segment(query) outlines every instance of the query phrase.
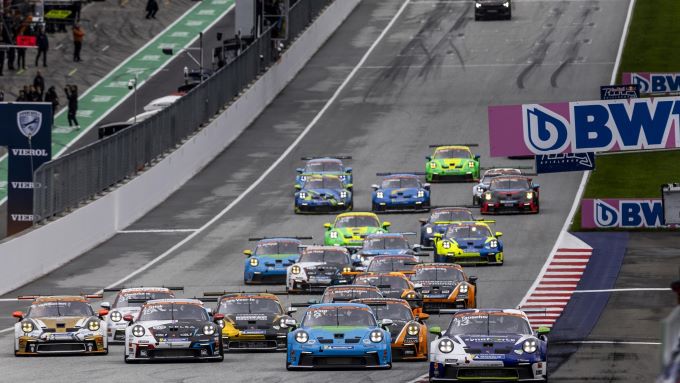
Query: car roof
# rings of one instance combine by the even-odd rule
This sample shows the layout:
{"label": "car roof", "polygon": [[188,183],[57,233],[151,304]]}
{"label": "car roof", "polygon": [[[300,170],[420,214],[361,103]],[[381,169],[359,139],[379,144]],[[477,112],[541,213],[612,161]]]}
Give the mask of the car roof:
{"label": "car roof", "polygon": [[491,168],[493,169],[489,169],[484,172],[484,176],[489,175],[521,175],[522,173],[520,169],[514,168]]}
{"label": "car roof", "polygon": [[311,305],[307,308],[312,309],[328,307],[351,307],[358,308],[369,309],[369,306],[360,303],[340,302],[338,303],[322,303]]}
{"label": "car roof", "polygon": [[337,285],[335,286],[330,286],[326,287],[326,290],[375,290],[379,291],[379,290],[376,286],[364,285]]}
{"label": "car roof", "polygon": [[527,176],[521,175],[501,175],[503,176],[494,177],[490,182],[494,182],[506,180],[530,180],[531,178]]}
{"label": "car roof", "polygon": [[462,207],[442,207],[438,208],[435,208],[431,210],[431,213],[438,212],[457,211],[466,211],[471,212],[471,209]]}
{"label": "car roof", "polygon": [[338,215],[337,215],[336,219],[345,217],[358,216],[365,216],[378,218],[378,217],[375,213],[369,212],[345,212],[347,213],[342,213]]}
{"label": "car roof", "polygon": [[331,174],[312,174],[306,176],[305,182],[312,180],[321,180],[325,178],[331,179],[335,179],[340,180],[339,176]]}
{"label": "car roof", "polygon": [[448,227],[467,227],[478,226],[490,228],[488,224],[482,221],[456,221],[451,223]]}
{"label": "car roof", "polygon": [[390,277],[394,277],[407,280],[408,281],[410,281],[403,273],[399,272],[377,272],[373,273],[368,273],[360,274],[355,277],[355,279],[360,278],[373,278]]}
{"label": "car roof", "polygon": [[169,303],[184,304],[195,304],[201,306],[203,306],[203,302],[198,299],[184,298],[169,298],[167,299],[162,299],[150,300],[145,302],[145,305],[154,304],[165,304]]}
{"label": "car roof", "polygon": [[249,293],[245,292],[243,293],[231,293],[223,295],[219,298],[219,301],[236,299],[257,298],[274,300],[280,303],[280,299],[275,294],[258,292]]}
{"label": "car roof", "polygon": [[487,308],[480,308],[476,309],[471,309],[461,310],[453,315],[466,314],[508,314],[513,315],[520,316],[528,320],[527,316],[523,311],[516,309],[509,309]]}
{"label": "car roof", "polygon": [[405,254],[394,255],[384,254],[379,254],[381,255],[372,256],[371,261],[377,260],[375,259],[381,260],[385,259],[404,260],[404,259],[411,260],[415,260],[417,259],[415,255]]}
{"label": "car roof", "polygon": [[449,263],[424,263],[416,265],[415,264],[415,268],[449,268],[456,269],[462,271],[463,271],[463,269],[461,265]]}
{"label": "car roof", "polygon": [[304,252],[315,251],[331,251],[340,252],[345,254],[349,254],[349,250],[347,250],[347,248],[339,246],[328,246],[314,245],[310,245],[312,246],[308,246],[303,249],[303,254]]}
{"label": "car roof", "polygon": [[271,238],[265,238],[260,240],[259,239],[257,243],[271,242],[283,242],[287,241],[301,243],[301,240],[297,239],[298,238],[284,237],[273,237]]}
{"label": "car roof", "polygon": [[406,306],[410,308],[409,304],[406,300],[397,298],[361,298],[350,301],[352,302],[366,304],[370,306],[370,303],[377,303],[396,304],[400,304]]}
{"label": "car roof", "polygon": [[171,290],[167,288],[161,287],[137,287],[133,288],[127,288],[120,290],[119,294],[123,295],[128,294],[143,293],[162,292],[171,293]]}
{"label": "car roof", "polygon": [[418,175],[406,173],[401,173],[397,174],[391,174],[383,177],[384,180],[395,178],[395,179],[402,178],[414,178],[419,180],[420,178]]}

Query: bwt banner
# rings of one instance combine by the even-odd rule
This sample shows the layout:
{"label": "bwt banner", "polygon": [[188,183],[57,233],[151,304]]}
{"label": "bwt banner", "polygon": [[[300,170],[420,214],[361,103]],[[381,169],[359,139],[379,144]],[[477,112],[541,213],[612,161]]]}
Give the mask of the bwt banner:
{"label": "bwt banner", "polygon": [[581,224],[582,228],[657,228],[663,226],[663,207],[661,199],[583,199],[581,203],[582,213],[582,219]]}
{"label": "bwt banner", "polygon": [[635,72],[631,73],[622,73],[622,82],[625,84],[629,84],[638,85],[640,88],[640,92],[644,94],[665,94],[677,92],[680,92],[680,73],[650,73]]}
{"label": "bwt banner", "polygon": [[12,235],[32,226],[33,222],[33,189],[37,186],[33,182],[33,172],[42,164],[51,159],[51,144],[52,108],[51,103],[0,103],[0,146],[8,146],[9,161],[8,175],[7,234]]}
{"label": "bwt banner", "polygon": [[573,153],[604,152],[649,149],[680,148],[679,120],[680,114],[680,96],[649,99],[611,100],[496,106],[489,106],[488,111],[491,156],[516,156]]}

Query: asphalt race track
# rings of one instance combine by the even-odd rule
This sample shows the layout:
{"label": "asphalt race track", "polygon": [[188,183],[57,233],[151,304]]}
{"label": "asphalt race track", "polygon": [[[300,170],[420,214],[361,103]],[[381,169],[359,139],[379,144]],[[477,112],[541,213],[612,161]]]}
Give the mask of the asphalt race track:
{"label": "asphalt race track", "polygon": [[[212,163],[183,188],[127,230],[200,229],[228,205],[232,207],[202,231],[167,233],[122,233],[55,272],[3,298],[26,293],[48,294],[94,292],[123,278],[163,253],[167,256],[127,281],[125,285],[184,285],[186,296],[200,296],[203,290],[242,290],[243,250],[253,245],[246,238],[257,235],[312,235],[317,243],[323,242],[323,224],[334,217],[293,215],[293,173],[303,155],[353,155],[350,165],[355,169],[355,211],[370,209],[370,185],[376,181],[376,171],[423,171],[429,143],[478,143],[483,166],[516,164],[527,166],[527,162],[488,157],[487,105],[598,98],[598,86],[609,82],[626,13],[628,0],[514,1],[513,20],[473,22],[473,2],[450,1],[410,1],[362,65],[296,147],[253,188],[249,188],[272,165],[324,107],[401,8],[403,0],[365,0],[260,118]],[[15,358],[12,354],[12,334],[7,331],[0,336],[0,369],[5,380],[22,379],[77,382],[110,377],[117,381],[139,380],[181,382],[213,380],[263,382],[292,381],[392,382],[413,380],[427,372],[427,363],[396,363],[391,371],[285,372],[283,353],[228,354],[224,363],[124,365],[121,346],[113,346],[106,357]],[[541,213],[537,216],[499,216],[496,230],[504,232],[506,264],[502,267],[468,268],[468,273],[479,277],[479,304],[484,307],[513,307],[519,303],[545,261],[568,214],[582,175],[576,173],[536,177],[541,186]],[[472,184],[433,185],[433,205],[470,205]],[[396,231],[417,231],[419,214],[384,215]],[[0,302],[0,329],[13,325],[12,311],[26,305],[15,302]],[[433,316],[429,324],[446,325],[446,317]],[[193,237],[170,253],[165,252],[187,237]],[[305,302],[309,297],[294,297]]]}

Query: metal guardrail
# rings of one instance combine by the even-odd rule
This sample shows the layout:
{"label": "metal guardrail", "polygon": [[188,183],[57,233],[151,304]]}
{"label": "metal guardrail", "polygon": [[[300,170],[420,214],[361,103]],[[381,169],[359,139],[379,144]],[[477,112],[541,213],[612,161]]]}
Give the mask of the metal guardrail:
{"label": "metal guardrail", "polygon": [[[34,172],[34,225],[55,216],[69,212],[128,179],[134,178],[138,172],[152,165],[165,154],[175,149],[188,137],[197,131],[263,73],[279,56],[279,44],[272,39],[272,28],[265,32],[232,61],[171,105],[148,119],[80,149],[44,164]],[[289,10],[289,38],[284,47],[297,38],[323,9],[335,0],[300,0]]]}

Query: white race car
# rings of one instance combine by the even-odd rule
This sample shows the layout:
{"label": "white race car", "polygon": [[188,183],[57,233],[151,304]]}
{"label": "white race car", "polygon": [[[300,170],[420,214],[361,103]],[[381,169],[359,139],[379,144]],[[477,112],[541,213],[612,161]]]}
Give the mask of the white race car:
{"label": "white race car", "polygon": [[107,337],[109,343],[123,343],[125,339],[125,330],[129,323],[124,321],[123,317],[128,314],[135,316],[140,310],[142,305],[148,300],[174,298],[175,296],[171,290],[183,290],[183,288],[147,287],[142,288],[109,288],[102,290],[105,292],[111,292],[118,291],[113,303],[107,302],[103,302],[99,305],[104,309],[108,310],[109,314],[105,318],[107,325]]}
{"label": "white race car", "polygon": [[337,246],[309,246],[304,249],[297,263],[292,265],[287,268],[286,282],[286,288],[288,292],[323,292],[327,286],[336,285],[346,285],[351,284],[351,276],[343,275],[345,273],[353,271],[351,258],[349,252],[346,248]]}
{"label": "white race car", "polygon": [[521,169],[511,168],[494,168],[485,171],[478,184],[474,186],[472,190],[473,198],[473,205],[478,206],[481,204],[482,195],[485,189],[489,190],[488,189],[492,178],[502,175],[522,175]]}

